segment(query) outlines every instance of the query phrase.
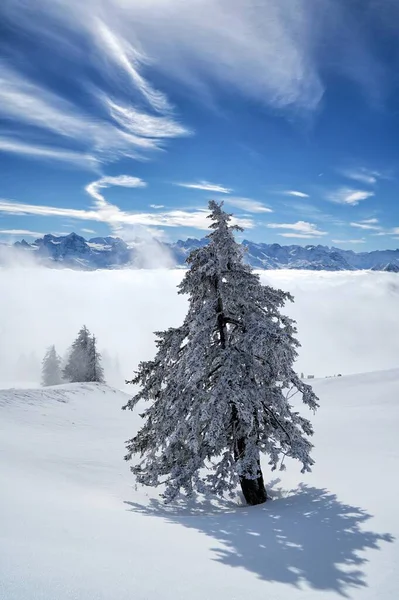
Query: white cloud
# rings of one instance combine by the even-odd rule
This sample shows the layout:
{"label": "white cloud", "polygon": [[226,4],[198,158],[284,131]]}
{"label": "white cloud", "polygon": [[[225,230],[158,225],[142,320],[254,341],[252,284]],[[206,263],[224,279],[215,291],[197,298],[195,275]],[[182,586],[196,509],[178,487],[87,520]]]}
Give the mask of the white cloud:
{"label": "white cloud", "polygon": [[286,195],[303,198],[308,198],[311,197],[307,194],[303,192],[295,190],[290,190],[282,192]]}
{"label": "white cloud", "polygon": [[97,233],[94,230],[85,228],[82,228],[81,231],[85,233],[93,234]]}
{"label": "white cloud", "polygon": [[[295,106],[308,111],[316,108],[323,94],[323,87],[317,63],[319,54],[313,50],[318,38],[326,40],[317,13],[307,8],[306,4],[297,3],[294,8],[282,5],[280,0],[265,0],[263,4],[239,0],[199,0],[195,2],[181,2],[177,0],[105,0],[100,4],[95,0],[55,3],[51,0],[39,0],[35,12],[15,11],[15,27],[32,30],[39,39],[45,37],[53,43],[60,37],[65,41],[63,51],[77,53],[65,24],[83,39],[93,52],[82,59],[96,60],[99,67],[116,81],[122,80],[138,91],[152,109],[164,111],[169,107],[169,100],[143,77],[142,64],[153,65],[165,76],[193,89],[195,93],[203,98],[215,97],[219,87],[236,90],[269,105],[281,108]],[[329,0],[320,0],[330,8]]]}
{"label": "white cloud", "polygon": [[326,195],[327,199],[333,202],[341,204],[346,204],[354,206],[360,202],[374,196],[374,192],[344,187],[331,192]]}
{"label": "white cloud", "polygon": [[327,232],[322,231],[317,229],[317,227],[315,224],[303,221],[299,221],[295,223],[271,223],[267,224],[267,227],[273,229],[286,229],[291,231],[284,233],[279,234],[280,236],[285,237],[312,238],[327,235]]}
{"label": "white cloud", "polygon": [[359,222],[363,223],[370,224],[375,224],[379,223],[379,220],[376,218],[371,218],[369,219],[364,219]]}
{"label": "white cloud", "polygon": [[332,242],[336,244],[361,244],[365,243],[366,240],[363,238],[359,238],[361,239],[333,239]]}
{"label": "white cloud", "polygon": [[381,229],[380,225],[373,224],[377,221],[373,219],[370,219],[372,220],[368,220],[359,222],[351,222],[350,225],[352,227],[361,229],[366,230],[373,230],[377,231]]}
{"label": "white cloud", "polygon": [[165,208],[164,207],[164,205],[160,204],[150,204],[150,208],[157,209]]}
{"label": "white cloud", "polygon": [[5,137],[0,137],[0,151],[47,159],[57,160],[68,163],[71,163],[78,167],[86,168],[95,168],[99,161],[92,155],[82,152],[64,150],[59,148],[47,146],[43,146],[32,143],[26,143],[19,140]]}
{"label": "white cloud", "polygon": [[[107,223],[112,228],[116,228],[122,225],[161,227],[188,227],[207,231],[209,227],[208,209],[199,209],[191,211],[183,210],[175,210],[153,213],[123,211],[116,206],[107,202],[94,186],[90,188],[92,197],[95,198],[95,207],[91,209],[77,209],[21,203],[0,199],[0,213],[19,215],[29,215],[59,217]],[[246,229],[254,227],[252,219],[234,217],[231,222]]]}
{"label": "white cloud", "polygon": [[308,239],[313,239],[317,237],[319,237],[319,235],[308,234],[296,233],[290,233],[287,232],[278,234],[281,237],[289,238]]}
{"label": "white cloud", "polygon": [[181,182],[175,183],[175,185],[186,188],[190,189],[194,189],[212,192],[219,193],[230,194],[233,190],[222,185],[213,183],[204,180],[197,182],[187,183]]}
{"label": "white cloud", "polygon": [[104,101],[107,106],[111,115],[120,126],[134,135],[149,138],[171,138],[188,135],[191,133],[188,129],[177,122],[170,116],[166,116],[152,115],[138,110],[130,106],[125,106],[114,102],[107,98]]}
{"label": "white cloud", "polygon": [[[136,60],[137,80],[131,79],[130,96],[135,97],[134,92],[143,94],[151,106],[146,110],[140,109],[112,97],[92,86],[86,90],[95,104],[102,103],[104,112],[89,110],[64,98],[57,93],[51,91],[16,70],[2,65],[0,76],[0,117],[6,118],[11,124],[7,138],[0,140],[0,149],[36,158],[51,158],[78,163],[81,156],[85,167],[93,168],[93,163],[111,161],[120,157],[143,158],[149,152],[162,148],[165,139],[188,135],[192,133],[173,118],[169,104],[162,100],[163,96],[152,89],[138,73],[139,64]],[[37,130],[41,137],[52,142],[48,147],[37,142]],[[21,141],[15,125],[19,128],[25,124],[24,141]],[[115,96],[122,95],[119,86],[114,87]],[[158,114],[150,114],[151,110],[157,110]],[[78,148],[70,150],[72,144]],[[162,109],[168,112],[159,114]]]}
{"label": "white cloud", "polygon": [[0,230],[0,234],[2,235],[17,236],[38,237],[43,235],[43,233],[29,230],[21,229],[2,229],[4,230]]}
{"label": "white cloud", "polygon": [[0,213],[20,215],[54,216],[67,217],[77,219],[101,221],[105,220],[93,210],[89,210],[55,207],[40,205],[35,205],[24,203],[15,202],[10,200],[0,199]]}
{"label": "white cloud", "polygon": [[85,188],[86,192],[95,200],[95,204],[98,208],[102,208],[106,207],[107,203],[103,195],[99,191],[100,189],[107,188],[111,186],[134,188],[146,187],[147,184],[141,178],[125,175],[121,175],[119,176],[105,176],[89,184]]}
{"label": "white cloud", "polygon": [[100,18],[94,18],[93,23],[93,27],[94,39],[98,46],[99,51],[102,52],[128,75],[134,88],[139,90],[153,109],[161,112],[170,110],[171,106],[165,94],[153,88],[151,84],[141,75],[140,70],[142,64],[146,62],[146,57],[135,49],[132,44],[122,37],[119,33],[115,34]]}
{"label": "white cloud", "polygon": [[[42,59],[39,78],[35,78],[29,56],[18,55],[14,71],[3,64],[0,85],[0,117],[11,123],[10,139],[15,141],[2,150],[40,159],[51,158],[76,164],[74,151],[105,163],[123,157],[141,159],[153,150],[162,149],[166,140],[191,133],[190,129],[177,121],[169,97],[149,81],[154,71],[158,81],[169,80],[175,88],[181,85],[188,88],[192,97],[219,104],[220,89],[230,94],[238,93],[279,109],[295,109],[301,112],[316,109],[324,93],[323,77],[325,56],[335,55],[334,68],[358,82],[372,94],[383,86],[382,70],[358,31],[354,18],[345,1],[319,0],[317,10],[311,2],[272,0],[198,0],[194,2],[175,0],[71,0],[64,2],[37,0],[33,11],[30,2],[8,2],[0,8],[0,18],[5,18],[15,33],[15,39],[26,38],[40,51],[46,51],[53,72],[66,73],[65,90],[47,88],[42,81],[51,86],[51,77],[47,77],[47,61]],[[81,89],[71,102],[69,79]],[[95,166],[89,157],[83,164],[92,170]],[[23,144],[17,137],[24,125]],[[304,193],[291,190],[292,195],[307,197]]]}
{"label": "white cloud", "polygon": [[239,197],[230,197],[226,200],[226,204],[228,204],[248,212],[251,213],[271,213],[274,211],[262,203],[258,201],[249,198]]}
{"label": "white cloud", "polygon": [[[152,67],[163,77],[190,88],[191,95],[216,102],[221,89],[240,94],[277,108],[294,108],[304,111],[316,109],[324,93],[323,79],[326,57],[334,56],[333,68],[353,79],[373,95],[382,88],[385,81],[384,71],[370,51],[366,36],[362,35],[348,3],[342,0],[319,0],[316,7],[313,2],[273,0],[201,0],[181,2],[177,0],[96,0],[58,2],[51,0],[37,0],[33,11],[29,3],[6,2],[7,17],[18,37],[24,35],[57,59],[63,56],[65,71],[83,64],[88,80],[93,71],[93,81],[111,81],[112,96],[107,85],[101,91],[108,100],[122,107],[126,98],[134,98],[135,110],[143,103],[147,112],[171,113],[171,103],[164,93],[149,82]],[[127,147],[120,142],[115,150],[118,155],[128,153]],[[103,144],[103,158],[114,152],[111,145]],[[100,98],[96,92],[91,98],[93,105]],[[55,65],[61,70],[64,65],[60,62]],[[90,88],[85,82],[85,93]]]}
{"label": "white cloud", "polygon": [[377,171],[373,170],[369,170],[365,168],[360,168],[356,169],[344,169],[339,172],[346,177],[355,181],[366,184],[373,185],[377,182],[378,178],[383,176]]}

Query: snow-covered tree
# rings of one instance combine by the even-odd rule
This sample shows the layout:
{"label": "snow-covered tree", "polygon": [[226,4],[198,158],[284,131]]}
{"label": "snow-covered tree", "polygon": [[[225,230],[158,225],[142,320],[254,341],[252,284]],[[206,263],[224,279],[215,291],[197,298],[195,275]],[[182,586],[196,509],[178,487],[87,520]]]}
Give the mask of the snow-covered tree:
{"label": "snow-covered tree", "polygon": [[61,357],[57,354],[54,344],[47,349],[47,350],[42,362],[42,385],[47,386],[58,385],[62,383],[61,366]]}
{"label": "snow-covered tree", "polygon": [[97,341],[94,335],[92,336],[86,326],[83,326],[79,332],[77,337],[69,351],[63,373],[65,380],[72,382],[104,382],[103,369],[101,365],[101,355],[97,350]]}
{"label": "snow-covered tree", "polygon": [[310,471],[313,461],[310,455],[312,445],[308,438],[313,432],[311,423],[292,407],[293,395],[299,392],[305,405],[314,410],[318,407],[317,399],[311,387],[300,380],[293,368],[299,344],[295,337],[295,323],[279,311],[286,301],[292,299],[291,294],[261,284],[259,278],[243,260],[242,248],[235,242],[233,232],[241,228],[230,225],[231,215],[225,213],[220,205],[213,201],[209,205],[212,232],[208,236],[209,244],[192,252],[187,260],[189,267],[179,287],[179,293],[189,295],[189,309],[182,325],[156,334],[158,350],[154,360],[140,363],[132,383],[142,387],[124,408],[133,409],[140,400],[152,401],[142,414],[144,425],[127,444],[126,461],[138,454],[142,459],[131,468],[140,484],[151,486],[165,485],[163,498],[170,502],[181,490],[188,495],[210,491],[222,496],[226,492],[233,493],[238,483],[248,504],[259,504],[267,500],[260,460],[261,453],[268,455],[271,469],[284,469],[284,457],[297,458],[302,464],[302,472]]}
{"label": "snow-covered tree", "polygon": [[90,340],[88,351],[87,375],[86,381],[97,382],[104,383],[104,371],[101,365],[101,354],[97,350],[97,341],[95,336],[93,335]]}
{"label": "snow-covered tree", "polygon": [[70,382],[83,382],[87,381],[88,371],[89,356],[91,341],[91,336],[89,331],[85,325],[80,330],[75,341],[73,343],[69,352],[67,361],[63,371],[64,379]]}

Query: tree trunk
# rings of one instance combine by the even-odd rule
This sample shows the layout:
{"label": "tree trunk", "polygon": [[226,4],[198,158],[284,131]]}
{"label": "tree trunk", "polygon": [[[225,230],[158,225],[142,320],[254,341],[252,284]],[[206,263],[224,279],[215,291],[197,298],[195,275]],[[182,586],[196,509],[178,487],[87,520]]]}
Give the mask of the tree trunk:
{"label": "tree trunk", "polygon": [[247,504],[252,505],[256,505],[261,504],[267,501],[267,495],[261,470],[259,465],[259,475],[257,479],[253,480],[242,477],[240,480],[241,489]]}
{"label": "tree trunk", "polygon": [[[267,501],[267,493],[265,487],[259,458],[258,460],[258,477],[255,479],[250,479],[243,477],[240,478],[241,490],[248,505],[256,505],[261,504]],[[245,438],[240,438],[237,443],[237,452],[236,459],[245,452]]]}

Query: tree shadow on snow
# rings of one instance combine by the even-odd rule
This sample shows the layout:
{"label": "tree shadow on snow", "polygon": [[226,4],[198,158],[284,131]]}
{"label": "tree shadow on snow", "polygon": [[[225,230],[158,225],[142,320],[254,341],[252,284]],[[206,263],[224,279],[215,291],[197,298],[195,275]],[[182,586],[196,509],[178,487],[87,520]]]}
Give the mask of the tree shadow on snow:
{"label": "tree shadow on snow", "polygon": [[214,504],[205,500],[181,504],[166,505],[153,499],[148,506],[126,501],[129,510],[150,516],[159,516],[171,523],[176,523],[198,531],[218,541],[221,545],[212,549],[216,561],[229,566],[244,568],[266,581],[286,583],[296,587],[306,584],[317,590],[334,591],[345,597],[349,597],[349,590],[367,586],[364,568],[367,560],[363,555],[367,549],[380,550],[380,542],[394,542],[392,534],[381,534],[364,529],[364,525],[372,516],[362,509],[340,502],[335,495],[324,489],[302,485],[283,497],[281,490],[272,491],[272,499],[263,505],[255,507],[239,506],[232,502]]}

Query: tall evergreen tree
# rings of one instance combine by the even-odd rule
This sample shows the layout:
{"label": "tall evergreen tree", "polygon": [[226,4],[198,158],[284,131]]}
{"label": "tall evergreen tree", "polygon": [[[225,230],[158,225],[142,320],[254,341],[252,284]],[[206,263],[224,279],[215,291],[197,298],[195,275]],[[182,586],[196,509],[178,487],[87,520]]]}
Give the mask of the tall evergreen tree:
{"label": "tall evergreen tree", "polygon": [[61,357],[57,354],[54,344],[47,349],[47,350],[42,362],[42,385],[47,386],[58,385],[62,383],[61,366]]}
{"label": "tall evergreen tree", "polygon": [[235,242],[233,232],[242,229],[230,225],[231,217],[222,210],[222,206],[212,201],[209,205],[212,232],[208,236],[209,244],[192,252],[187,260],[189,267],[179,287],[179,293],[189,295],[189,309],[182,326],[157,333],[157,353],[153,361],[141,362],[132,383],[140,385],[141,389],[123,408],[133,409],[140,400],[150,400],[151,404],[143,413],[144,425],[127,444],[126,460],[139,453],[141,461],[131,468],[139,483],[149,486],[165,485],[163,496],[166,501],[172,500],[182,489],[188,496],[195,492],[233,493],[238,483],[248,504],[259,504],[267,500],[260,461],[260,454],[268,455],[271,469],[286,468],[281,459],[286,456],[298,459],[302,464],[302,472],[310,471],[313,461],[310,455],[312,445],[308,439],[313,433],[311,423],[294,410],[292,399],[295,392],[300,392],[303,401],[312,411],[318,407],[317,399],[311,387],[300,380],[293,368],[299,344],[295,337],[296,330],[294,322],[279,311],[286,301],[292,299],[290,294],[261,284],[259,278],[244,261],[241,247]]}
{"label": "tall evergreen tree", "polygon": [[83,326],[80,330],[75,341],[74,341],[70,350],[66,364],[63,373],[64,379],[70,382],[83,382],[88,381],[89,361],[90,346],[92,342],[90,333],[86,326]]}
{"label": "tall evergreen tree", "polygon": [[88,361],[87,377],[86,381],[97,382],[104,383],[104,371],[101,365],[101,354],[97,350],[97,341],[95,336],[93,335],[90,340],[89,348]]}

